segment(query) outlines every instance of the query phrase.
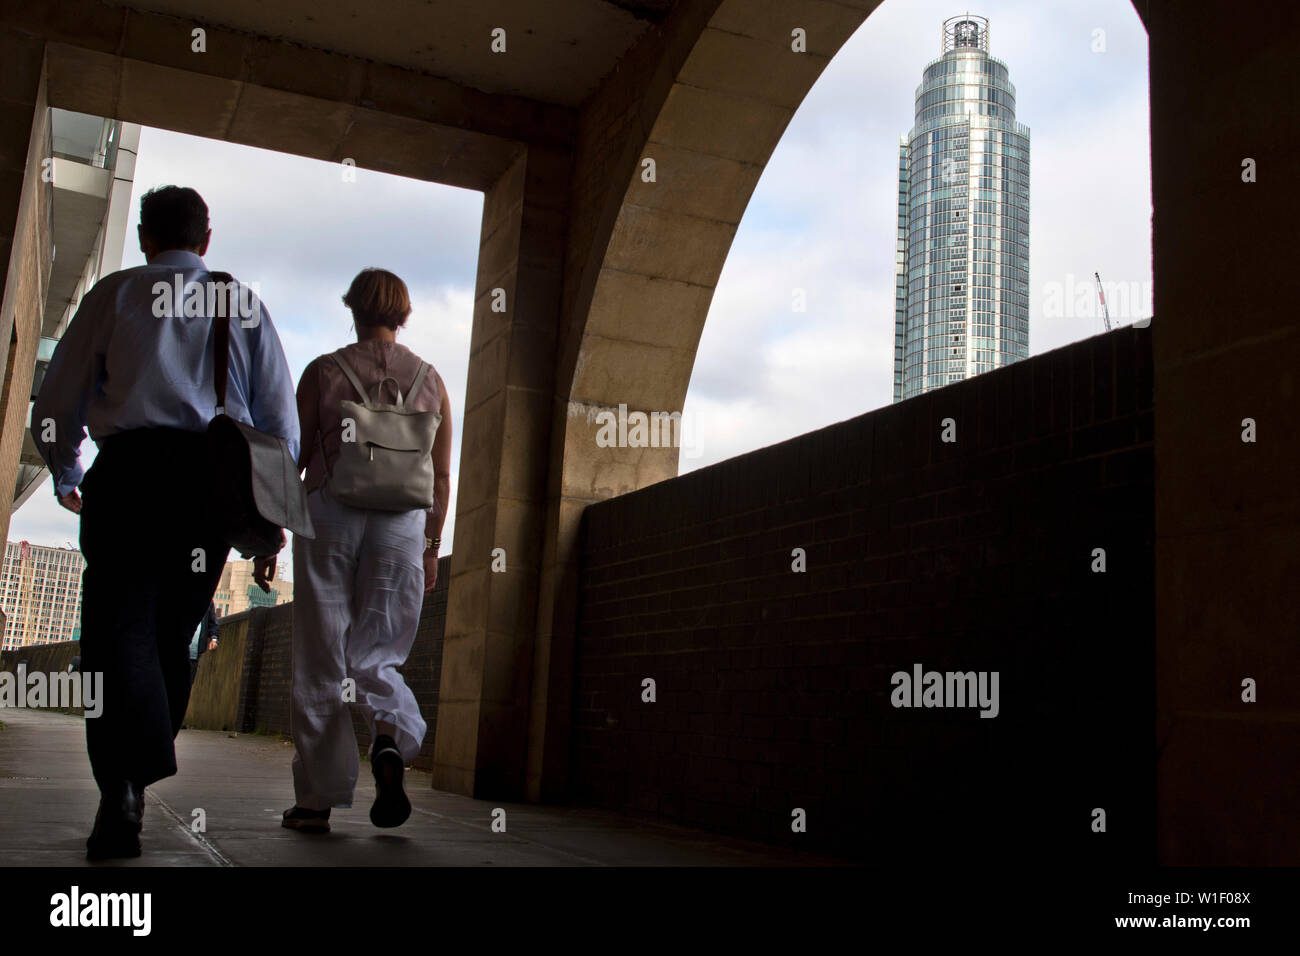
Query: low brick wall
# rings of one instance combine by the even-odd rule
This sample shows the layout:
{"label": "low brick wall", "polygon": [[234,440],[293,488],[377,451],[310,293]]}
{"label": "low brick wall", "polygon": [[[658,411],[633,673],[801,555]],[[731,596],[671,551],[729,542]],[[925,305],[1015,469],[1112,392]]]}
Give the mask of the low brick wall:
{"label": "low brick wall", "polygon": [[186,716],[186,725],[198,729],[233,731],[241,730],[240,694],[245,664],[245,654],[252,617],[248,612],[225,617],[220,623],[218,649],[206,651],[200,656]]}
{"label": "low brick wall", "polygon": [[[583,519],[580,619],[576,648],[573,792],[578,801],[656,815],[676,822],[887,863],[967,857],[973,873],[1005,856],[1035,856],[1047,846],[1059,862],[1153,859],[1153,478],[1150,332],[1127,327],[588,508]],[[918,664],[931,671],[998,671],[1000,714],[983,720],[974,709],[894,708],[892,675]],[[1105,549],[1106,573],[1093,573],[1094,548]],[[791,832],[796,809],[807,812],[806,833]],[[655,703],[641,699],[647,677],[658,685]],[[1106,811],[1106,832],[1093,832],[1095,808]],[[946,418],[954,421],[956,442],[940,441]],[[792,571],[796,548],[806,553],[806,572]]]}

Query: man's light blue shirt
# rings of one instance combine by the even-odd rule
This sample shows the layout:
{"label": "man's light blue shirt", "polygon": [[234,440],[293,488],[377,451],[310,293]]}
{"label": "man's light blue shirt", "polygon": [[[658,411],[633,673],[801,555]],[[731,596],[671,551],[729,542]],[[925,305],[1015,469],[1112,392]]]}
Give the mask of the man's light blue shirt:
{"label": "man's light blue shirt", "polygon": [[204,620],[200,619],[189,646],[189,659],[193,661],[199,657],[199,646],[202,635]]}
{"label": "man's light blue shirt", "polygon": [[[173,250],[157,254],[151,263],[109,274],[88,291],[54,352],[32,412],[31,430],[36,445],[53,476],[56,497],[78,488],[83,476],[78,450],[87,433],[97,442],[119,432],[146,427],[170,427],[203,433],[215,413],[213,354],[213,310],[206,294],[199,309],[160,289],[205,288],[210,276],[202,258],[191,252]],[[242,284],[234,297],[223,300],[245,307],[230,314],[230,352],[225,414],[286,440],[291,455],[298,460],[300,435],[294,386],[281,343],[262,302]],[[42,441],[52,424],[54,441]],[[159,463],[161,473],[172,463]]]}

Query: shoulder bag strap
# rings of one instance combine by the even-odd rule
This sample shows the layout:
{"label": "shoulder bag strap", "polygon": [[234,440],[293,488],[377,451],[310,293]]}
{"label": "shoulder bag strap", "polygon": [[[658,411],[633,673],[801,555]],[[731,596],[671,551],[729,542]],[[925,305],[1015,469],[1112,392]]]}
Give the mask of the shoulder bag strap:
{"label": "shoulder bag strap", "polygon": [[[216,396],[215,415],[224,415],[229,363],[229,315],[220,315],[213,319],[214,365],[214,388]],[[218,272],[209,272],[209,276],[221,282],[228,283],[235,281],[228,273]]]}
{"label": "shoulder bag strap", "polygon": [[214,387],[216,395],[215,415],[224,415],[229,363],[229,316],[222,316],[214,319]]}

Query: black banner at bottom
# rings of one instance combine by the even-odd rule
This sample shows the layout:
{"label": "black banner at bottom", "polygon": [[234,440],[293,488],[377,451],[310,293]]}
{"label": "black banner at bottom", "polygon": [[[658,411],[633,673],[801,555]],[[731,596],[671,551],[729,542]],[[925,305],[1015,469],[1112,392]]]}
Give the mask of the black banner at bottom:
{"label": "black banner at bottom", "polygon": [[1063,872],[1045,868],[1000,868],[972,859],[959,868],[907,866],[799,868],[500,868],[382,869],[161,868],[5,869],[5,936],[12,943],[45,936],[95,938],[129,947],[151,940],[237,944],[377,942],[391,932],[422,935],[433,945],[467,934],[497,943],[507,936],[597,942],[589,934],[600,927],[614,931],[605,941],[655,939],[668,946],[707,937],[770,944],[781,938],[821,940],[912,937],[927,943],[948,938],[988,940],[1118,938],[1231,941],[1263,934],[1265,939],[1293,934],[1300,869],[1167,869]]}

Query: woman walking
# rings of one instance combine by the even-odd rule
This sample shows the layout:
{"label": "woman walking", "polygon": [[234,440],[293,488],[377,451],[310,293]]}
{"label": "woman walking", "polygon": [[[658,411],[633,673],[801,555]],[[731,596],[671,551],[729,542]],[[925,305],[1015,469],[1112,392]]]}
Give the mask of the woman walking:
{"label": "woman walking", "polygon": [[348,704],[354,700],[368,720],[372,742],[371,763],[378,794],[369,814],[376,827],[396,827],[410,816],[410,804],[403,788],[403,770],[418,755],[426,729],[415,696],[396,669],[406,661],[415,638],[423,597],[435,585],[440,538],[450,491],[451,410],[446,391],[436,370],[395,340],[412,310],[407,289],[400,277],[381,269],[366,269],[356,276],[343,299],[353,314],[357,342],[311,361],[297,388],[305,483],[316,539],[294,538],[293,666],[291,720],[296,805],[282,814],[285,828],[328,832],[330,809],[351,807],[360,761]]}

